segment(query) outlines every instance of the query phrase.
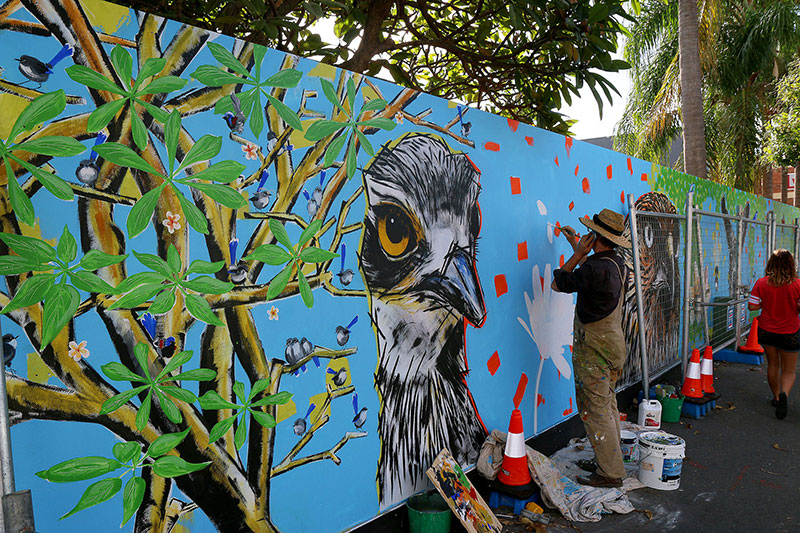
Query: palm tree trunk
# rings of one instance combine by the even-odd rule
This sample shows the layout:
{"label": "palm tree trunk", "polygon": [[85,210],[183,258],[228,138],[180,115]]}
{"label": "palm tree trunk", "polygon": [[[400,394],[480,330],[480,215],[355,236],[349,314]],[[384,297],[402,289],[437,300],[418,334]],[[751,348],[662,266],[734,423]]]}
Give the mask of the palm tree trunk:
{"label": "palm tree trunk", "polygon": [[793,204],[797,207],[800,207],[800,191],[798,191],[798,176],[798,168],[800,168],[800,161],[795,163],[794,172],[795,176],[794,183],[794,200]]}
{"label": "palm tree trunk", "polygon": [[702,75],[700,63],[699,49],[697,0],[679,0],[679,43],[681,95],[681,111],[683,127],[684,159],[685,172],[703,178],[707,178],[703,109],[701,86]]}
{"label": "palm tree trunk", "polygon": [[781,167],[781,202],[785,204],[788,203],[788,171],[786,167]]}

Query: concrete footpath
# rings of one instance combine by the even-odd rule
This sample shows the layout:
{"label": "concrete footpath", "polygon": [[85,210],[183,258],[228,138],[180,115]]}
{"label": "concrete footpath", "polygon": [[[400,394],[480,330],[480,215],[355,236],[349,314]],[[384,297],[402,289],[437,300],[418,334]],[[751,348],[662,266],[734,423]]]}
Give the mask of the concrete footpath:
{"label": "concrete footpath", "polygon": [[[777,420],[769,400],[771,396],[766,380],[766,362],[761,366],[716,362],[715,367],[715,388],[721,395],[716,408],[700,420],[682,417],[679,423],[664,423],[661,428],[686,440],[686,458],[683,463],[680,489],[672,491],[662,491],[649,488],[638,489],[627,493],[637,511],[626,515],[611,514],[596,523],[568,522],[555,511],[547,511],[552,520],[548,526],[523,524],[515,520],[502,520],[506,532],[540,531],[556,532],[567,531],[596,532],[733,531],[800,532],[800,379],[795,388],[795,394],[789,398],[789,414],[784,420]],[[628,413],[629,420],[635,420],[637,415],[632,408]]]}

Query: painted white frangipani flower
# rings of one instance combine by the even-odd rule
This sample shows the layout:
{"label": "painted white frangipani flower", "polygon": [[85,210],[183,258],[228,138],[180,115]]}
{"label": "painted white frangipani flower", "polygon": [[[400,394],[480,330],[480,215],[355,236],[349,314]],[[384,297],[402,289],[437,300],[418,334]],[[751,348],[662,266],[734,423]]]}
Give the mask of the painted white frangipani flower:
{"label": "painted white frangipani flower", "polygon": [[534,265],[532,272],[533,299],[524,291],[524,295],[528,318],[528,323],[521,316],[517,319],[534,342],[540,354],[540,363],[535,388],[534,431],[538,433],[538,408],[539,388],[542,369],[547,359],[551,359],[558,370],[568,380],[571,376],[571,368],[565,356],[566,351],[573,340],[573,322],[574,306],[572,294],[553,291],[551,287],[552,275],[552,267],[548,262],[545,266],[543,282],[540,278],[539,267]]}

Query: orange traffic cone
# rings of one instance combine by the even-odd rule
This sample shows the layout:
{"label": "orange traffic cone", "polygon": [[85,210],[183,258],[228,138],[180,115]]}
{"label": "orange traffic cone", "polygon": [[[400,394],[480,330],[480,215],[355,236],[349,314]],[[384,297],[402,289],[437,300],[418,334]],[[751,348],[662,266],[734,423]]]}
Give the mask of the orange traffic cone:
{"label": "orange traffic cone", "polygon": [[759,345],[757,332],[758,328],[758,319],[756,316],[753,321],[748,337],[747,342],[745,345],[738,346],[737,351],[744,353],[748,353],[761,355],[765,353],[765,350]]}
{"label": "orange traffic cone", "polygon": [[713,382],[713,354],[711,346],[707,346],[704,352],[701,365],[701,382],[703,393],[715,393]]}
{"label": "orange traffic cone", "polygon": [[702,388],[700,364],[700,355],[698,349],[694,349],[688,366],[686,375],[681,392],[685,396],[691,398],[703,398]]}
{"label": "orange traffic cone", "polygon": [[515,486],[519,486],[528,484],[532,481],[528,467],[522,417],[521,413],[519,409],[514,409],[511,416],[508,434],[504,452],[504,456],[501,469],[497,477],[498,481],[506,485]]}

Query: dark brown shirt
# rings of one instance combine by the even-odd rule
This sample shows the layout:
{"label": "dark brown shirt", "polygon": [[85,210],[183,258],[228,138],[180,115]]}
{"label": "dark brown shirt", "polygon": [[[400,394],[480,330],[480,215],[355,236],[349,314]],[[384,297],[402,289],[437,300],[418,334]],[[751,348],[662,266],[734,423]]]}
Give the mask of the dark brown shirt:
{"label": "dark brown shirt", "polygon": [[[625,268],[623,260],[614,250],[590,254],[584,263],[572,272],[556,269],[553,274],[556,286],[560,292],[571,293],[577,292],[576,315],[582,323],[586,324],[600,320],[611,314],[618,304],[622,287],[622,281],[619,274],[625,275]],[[619,266],[618,270],[614,263]]]}

